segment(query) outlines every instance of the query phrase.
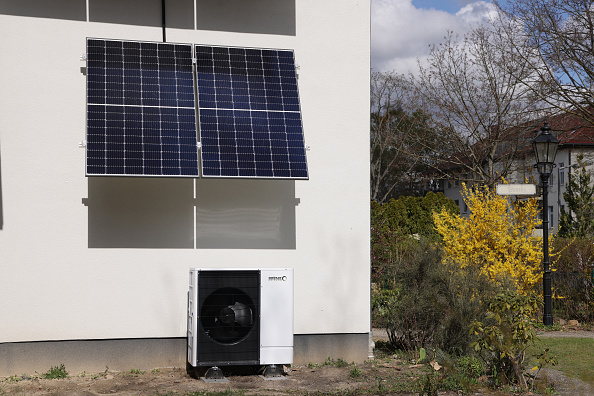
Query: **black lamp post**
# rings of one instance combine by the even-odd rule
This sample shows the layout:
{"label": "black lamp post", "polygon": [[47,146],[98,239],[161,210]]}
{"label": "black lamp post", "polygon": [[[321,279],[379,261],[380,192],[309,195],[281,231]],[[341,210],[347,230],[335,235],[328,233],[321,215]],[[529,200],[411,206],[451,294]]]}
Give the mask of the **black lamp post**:
{"label": "black lamp post", "polygon": [[545,120],[544,126],[540,128],[540,133],[534,139],[532,144],[536,162],[536,167],[540,176],[542,184],[543,204],[542,212],[543,214],[543,266],[544,270],[543,281],[544,312],[543,319],[543,324],[549,326],[553,324],[552,305],[551,271],[550,272],[548,237],[549,224],[548,201],[548,180],[555,166],[554,162],[559,142],[551,133],[551,128]]}

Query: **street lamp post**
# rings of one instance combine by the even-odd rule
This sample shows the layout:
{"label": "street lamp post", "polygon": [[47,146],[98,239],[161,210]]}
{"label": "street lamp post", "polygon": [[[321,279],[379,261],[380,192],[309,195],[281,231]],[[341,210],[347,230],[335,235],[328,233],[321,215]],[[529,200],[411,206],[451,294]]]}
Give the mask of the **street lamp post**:
{"label": "street lamp post", "polygon": [[549,326],[553,324],[552,307],[552,298],[551,275],[549,259],[548,232],[549,232],[548,193],[548,181],[553,169],[555,166],[554,162],[559,142],[551,133],[551,128],[545,120],[544,126],[540,128],[540,133],[534,139],[532,144],[536,162],[535,166],[540,176],[542,184],[543,204],[542,210],[543,216],[543,266],[544,270],[543,279],[543,287],[544,307],[543,324]]}

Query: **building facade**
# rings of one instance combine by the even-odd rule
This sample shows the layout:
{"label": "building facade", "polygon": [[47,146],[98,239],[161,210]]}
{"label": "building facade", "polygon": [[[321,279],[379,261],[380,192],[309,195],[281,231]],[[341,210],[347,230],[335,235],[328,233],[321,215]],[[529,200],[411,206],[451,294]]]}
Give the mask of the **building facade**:
{"label": "building facade", "polygon": [[[576,115],[570,114],[560,114],[549,119],[550,126],[560,142],[555,160],[555,167],[549,179],[548,185],[549,227],[552,232],[558,232],[562,209],[568,210],[564,197],[570,177],[578,165],[578,157],[583,156],[582,160],[589,172],[594,171],[594,129]],[[542,197],[540,188],[541,184],[540,177],[537,171],[534,167],[535,163],[531,146],[526,146],[520,150],[510,173],[505,179],[510,183],[533,183],[538,185],[537,193]],[[473,184],[471,174],[460,174],[459,178],[438,181],[438,190],[443,192],[445,196],[453,200],[459,206],[462,215],[468,215],[470,212],[462,196],[462,183]],[[532,134],[534,130],[538,130],[539,125],[535,124],[534,128],[529,128],[528,133]],[[531,138],[525,140],[530,142]]]}
{"label": "building facade", "polygon": [[[82,0],[32,1],[0,0],[0,269],[0,376],[44,371],[63,362],[70,372],[140,369],[185,365],[188,279],[189,268],[293,268],[295,276],[294,321],[294,363],[320,362],[330,357],[360,362],[368,358],[370,326],[369,190],[369,103],[370,1],[346,0],[313,1],[305,0]],[[86,38],[292,50],[296,60],[303,135],[307,145],[308,180],[244,178],[85,176],[87,108]]]}

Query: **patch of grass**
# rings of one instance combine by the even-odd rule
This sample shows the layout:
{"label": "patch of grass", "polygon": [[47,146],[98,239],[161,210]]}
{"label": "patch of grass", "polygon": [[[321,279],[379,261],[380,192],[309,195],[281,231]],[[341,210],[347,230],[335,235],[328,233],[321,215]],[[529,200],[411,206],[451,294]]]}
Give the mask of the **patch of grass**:
{"label": "patch of grass", "polygon": [[143,371],[139,369],[131,369],[129,373],[126,373],[131,376],[136,377],[140,375],[142,375],[146,373],[146,371]]}
{"label": "patch of grass", "polygon": [[563,372],[567,375],[587,382],[594,383],[594,355],[592,352],[594,349],[594,339],[590,338],[540,338],[528,351],[530,356],[534,356],[548,347],[550,356],[556,356],[558,364],[554,368]]}
{"label": "patch of grass", "polygon": [[42,374],[41,377],[45,379],[59,379],[68,377],[68,372],[67,372],[64,364],[59,365],[61,366],[52,366],[48,372]]}
{"label": "patch of grass", "polygon": [[344,360],[340,358],[336,359],[336,360],[328,358],[327,364],[337,367],[346,367],[350,366],[350,364]]}
{"label": "patch of grass", "polygon": [[547,331],[557,331],[562,330],[562,326],[557,322],[553,323],[553,325],[547,326],[542,323],[542,321],[532,320],[532,325],[537,329]]}
{"label": "patch of grass", "polygon": [[353,364],[354,363],[349,363],[344,360],[341,358],[336,359],[336,360],[329,357],[328,357],[326,361],[324,363],[320,364],[309,362],[307,365],[308,368],[313,369],[325,366],[343,367],[347,367]]}

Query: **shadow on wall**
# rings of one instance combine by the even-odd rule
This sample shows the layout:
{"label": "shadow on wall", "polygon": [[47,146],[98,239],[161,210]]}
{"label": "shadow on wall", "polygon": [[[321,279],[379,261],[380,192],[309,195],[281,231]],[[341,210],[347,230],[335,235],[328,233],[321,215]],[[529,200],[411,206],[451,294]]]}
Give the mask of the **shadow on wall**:
{"label": "shadow on wall", "polygon": [[[285,35],[296,35],[296,23],[295,0],[196,0],[196,22],[198,30],[204,30]],[[89,21],[95,22],[162,27],[161,0],[89,0]],[[1,0],[0,5],[0,14],[85,21],[87,17],[86,0]],[[194,0],[165,0],[166,27],[170,28],[187,29],[194,29]]]}
{"label": "shadow on wall", "polygon": [[296,36],[295,0],[197,0],[197,29],[202,30],[229,31],[233,32],[254,33],[286,35]]}
{"label": "shadow on wall", "polygon": [[88,198],[86,202],[88,209],[88,247],[95,248],[193,248],[193,179],[149,178],[111,177],[88,177]]}
{"label": "shadow on wall", "polygon": [[295,207],[298,201],[295,197],[295,182],[284,180],[196,180],[196,199],[194,199],[194,179],[110,177],[88,177],[88,198],[82,200],[88,207],[88,248],[162,248],[193,249],[196,234],[196,247],[200,249],[296,249]]}
{"label": "shadow on wall", "polygon": [[50,1],[44,0],[2,0],[0,3],[0,14],[33,17],[74,20],[86,21],[86,0],[54,0]]}
{"label": "shadow on wall", "polygon": [[[161,0],[89,0],[89,18],[90,22],[96,22],[161,27],[162,25],[162,5]],[[194,29],[194,20],[193,16],[194,6],[194,0],[165,0],[165,4],[166,26],[171,28],[190,29]]]}
{"label": "shadow on wall", "polygon": [[197,179],[196,219],[196,248],[210,249],[296,249],[295,206],[299,203],[295,196],[295,181],[287,180],[267,180]]}

